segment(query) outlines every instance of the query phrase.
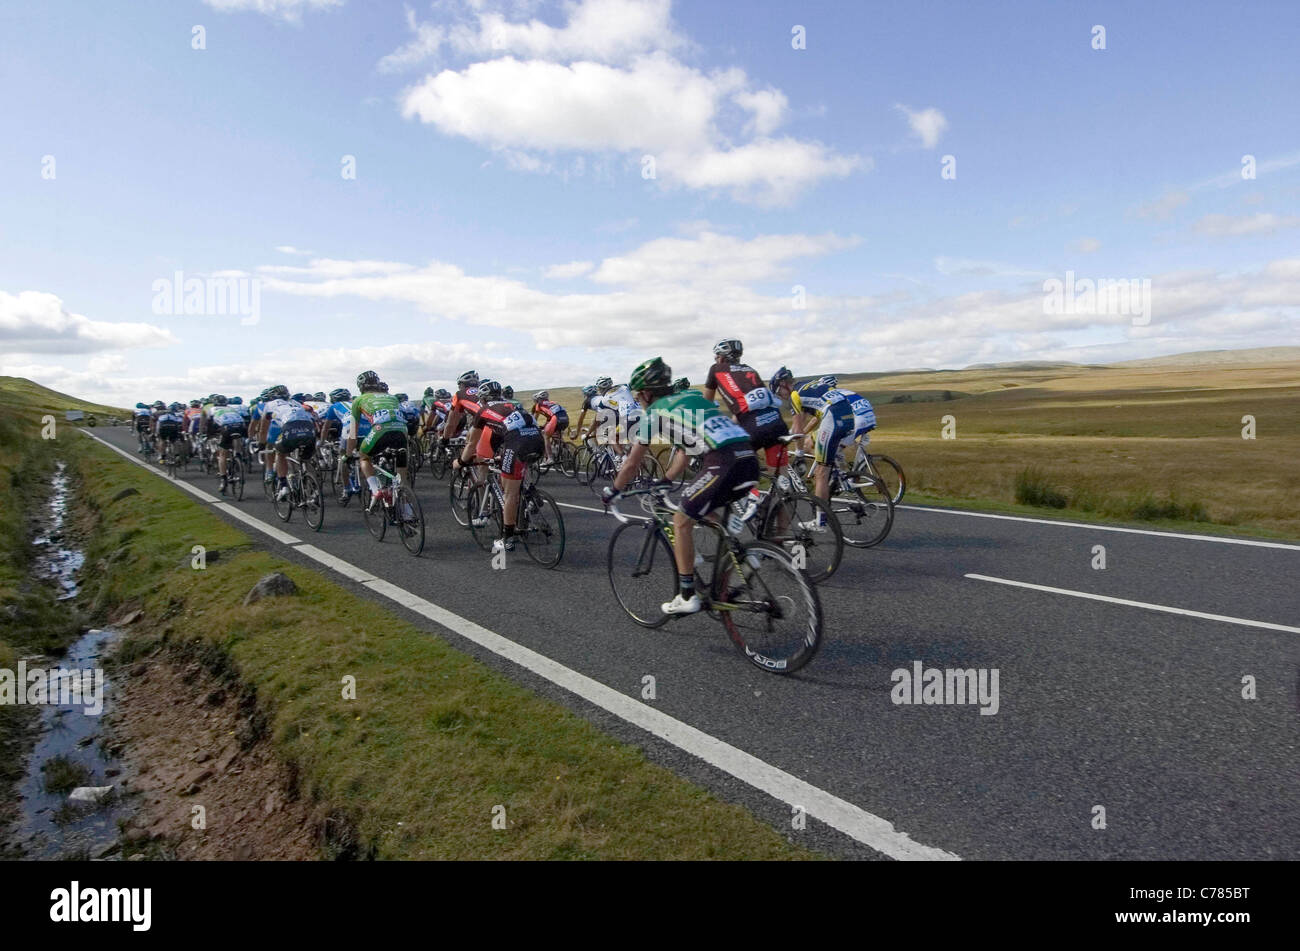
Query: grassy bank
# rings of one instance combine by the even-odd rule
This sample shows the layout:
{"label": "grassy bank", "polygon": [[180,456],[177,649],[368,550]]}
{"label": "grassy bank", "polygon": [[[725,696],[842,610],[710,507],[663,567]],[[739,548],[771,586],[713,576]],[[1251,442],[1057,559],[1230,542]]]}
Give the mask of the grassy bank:
{"label": "grassy bank", "polygon": [[[809,856],[744,810],[724,803],[645,759],[639,750],[614,740],[557,704],[539,698],[455,649],[313,572],[253,548],[249,539],[182,493],[88,440],[76,452],[83,460],[84,488],[98,508],[87,592],[99,613],[128,603],[145,611],[125,649],[137,659],[181,643],[224,664],[255,692],[264,727],[279,754],[297,770],[300,790],[328,814],[346,819],[347,837],[357,854],[379,858],[538,859],[796,858]],[[242,607],[242,598],[258,579],[281,570],[298,584],[299,594]],[[202,572],[191,568],[191,546],[221,552]],[[343,678],[355,677],[356,700],[343,699]],[[496,806],[504,806],[506,829],[492,828]],[[116,502],[108,501],[126,486],[141,491]]]}

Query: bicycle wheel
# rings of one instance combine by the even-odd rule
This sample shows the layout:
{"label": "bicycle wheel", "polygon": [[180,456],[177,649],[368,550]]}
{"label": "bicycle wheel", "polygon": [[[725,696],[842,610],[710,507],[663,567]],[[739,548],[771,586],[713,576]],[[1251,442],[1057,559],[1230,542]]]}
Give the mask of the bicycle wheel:
{"label": "bicycle wheel", "polygon": [[586,486],[590,484],[590,471],[594,458],[594,454],[590,447],[584,445],[575,450],[575,478],[579,485]]}
{"label": "bicycle wheel", "polygon": [[270,462],[264,459],[261,477],[265,496],[267,500],[273,502],[276,492],[276,479],[274,475],[274,469]]}
{"label": "bicycle wheel", "polygon": [[804,494],[783,497],[769,508],[760,531],[760,538],[784,549],[798,562],[802,560],[810,581],[817,584],[829,579],[841,564],[844,546],[844,536],[839,522],[828,505],[818,497]]}
{"label": "bicycle wheel", "polygon": [[579,482],[598,494],[600,490],[602,481],[606,477],[607,465],[607,458],[603,452],[592,452],[585,467],[584,476],[579,477]]}
{"label": "bicycle wheel", "polygon": [[543,567],[552,568],[558,565],[563,556],[566,541],[564,523],[558,505],[549,494],[534,488],[527,496],[521,497],[520,504],[521,511],[517,531],[521,531],[525,549],[531,558]]}
{"label": "bicycle wheel", "polygon": [[640,486],[648,486],[663,478],[664,471],[662,463],[657,456],[652,453],[645,453],[633,484]]}
{"label": "bicycle wheel", "polygon": [[560,471],[565,477],[572,478],[576,476],[575,454],[572,446],[561,441],[556,451],[556,462],[559,467]]}
{"label": "bicycle wheel", "polygon": [[375,504],[372,509],[371,501],[374,495],[369,488],[368,483],[363,481],[360,495],[362,506],[363,516],[369,533],[378,541],[382,541],[385,536],[388,520],[388,516],[382,503]]}
{"label": "bicycle wheel", "polygon": [[[279,518],[286,523],[291,520],[292,514],[300,495],[301,488],[295,488],[294,481],[294,474],[291,470],[289,486],[287,494],[277,489],[274,500],[274,508]],[[299,473],[297,477],[300,485],[303,474]]]}
{"label": "bicycle wheel", "polygon": [[882,479],[894,505],[898,505],[902,500],[906,487],[906,478],[901,466],[896,460],[889,456],[868,454],[860,451],[855,459],[854,470],[855,479],[860,480],[864,473]]}
{"label": "bicycle wheel", "polygon": [[449,485],[449,494],[450,510],[458,524],[464,527],[469,527],[469,498],[473,485],[468,467],[453,472]]}
{"label": "bicycle wheel", "polygon": [[845,543],[855,548],[868,548],[877,545],[887,537],[892,526],[894,512],[888,491],[882,481],[865,475],[856,476],[841,474],[831,488],[830,506],[841,528]]}
{"label": "bicycle wheel", "polygon": [[304,513],[307,524],[315,531],[319,532],[323,528],[325,503],[321,480],[316,473],[309,471],[304,471],[301,477],[301,496]]}
{"label": "bicycle wheel", "polygon": [[242,501],[244,495],[245,483],[244,466],[239,456],[235,454],[228,460],[227,465],[228,487],[233,498],[238,501]]}
{"label": "bicycle wheel", "polygon": [[770,674],[790,674],[810,662],[820,646],[823,619],[818,593],[805,572],[795,567],[791,556],[778,547],[765,542],[742,543],[738,559],[726,551],[714,582],[711,608],[717,613],[734,644],[751,663]]}
{"label": "bicycle wheel", "polygon": [[[502,513],[488,484],[471,487],[467,506],[471,533],[480,547],[487,551],[491,551],[495,540],[504,536]],[[474,523],[481,520],[481,524]]]}
{"label": "bicycle wheel", "polygon": [[429,465],[430,473],[434,479],[441,480],[445,478],[450,466],[450,457],[445,447],[438,447],[431,450],[430,467]]}
{"label": "bicycle wheel", "polygon": [[423,550],[425,539],[425,524],[421,505],[414,491],[408,485],[404,484],[397,487],[395,494],[395,516],[400,538],[404,547],[413,555],[418,556]]}
{"label": "bicycle wheel", "polygon": [[612,590],[618,603],[636,624],[653,629],[663,626],[671,617],[663,613],[661,605],[671,600],[678,590],[677,573],[671,548],[663,532],[651,524],[629,522],[619,526],[611,537],[607,553],[607,570]]}
{"label": "bicycle wheel", "polygon": [[176,473],[176,458],[174,449],[172,448],[172,444],[168,444],[164,452],[167,472],[168,476],[174,480],[177,478]]}

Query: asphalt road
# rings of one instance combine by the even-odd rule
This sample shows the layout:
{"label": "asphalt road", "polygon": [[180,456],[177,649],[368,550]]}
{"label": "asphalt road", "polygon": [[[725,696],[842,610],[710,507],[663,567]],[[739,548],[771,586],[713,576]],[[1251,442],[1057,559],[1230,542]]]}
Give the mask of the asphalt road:
{"label": "asphalt road", "polygon": [[[1296,859],[1300,848],[1300,546],[1235,544],[1163,533],[1131,533],[900,507],[890,538],[876,550],[847,550],[840,572],[820,588],[827,625],[822,649],[809,666],[792,677],[767,676],[738,655],[719,624],[702,615],[647,632],[626,618],[609,591],[603,555],[614,524],[589,490],[553,474],[542,481],[564,506],[568,545],[561,567],[548,572],[518,552],[491,586],[465,580],[468,566],[488,569],[490,558],[450,516],[445,486],[424,474],[416,481],[428,524],[425,552],[413,559],[391,534],[379,544],[366,532],[358,505],[341,510],[331,499],[322,533],[310,531],[299,514],[286,526],[252,482],[239,509],[640,702],[643,676],[655,676],[657,697],[649,705],[891,823],[916,842],[967,859]],[[646,750],[649,756],[753,811],[785,833],[834,854],[872,859],[879,852],[818,822],[792,833],[790,807],[418,614],[399,610],[414,622]],[[979,705],[895,704],[893,670],[925,667],[997,670],[997,713],[981,714]],[[1207,618],[970,578],[971,574],[1220,616]],[[252,531],[257,543],[319,571],[325,568]],[[132,452],[134,436],[116,426],[92,433]],[[187,480],[215,494],[214,480],[189,473]],[[1257,699],[1243,699],[1243,677],[1254,677]],[[1092,568],[1097,544],[1105,547],[1106,569]],[[371,589],[340,581],[369,598]]]}

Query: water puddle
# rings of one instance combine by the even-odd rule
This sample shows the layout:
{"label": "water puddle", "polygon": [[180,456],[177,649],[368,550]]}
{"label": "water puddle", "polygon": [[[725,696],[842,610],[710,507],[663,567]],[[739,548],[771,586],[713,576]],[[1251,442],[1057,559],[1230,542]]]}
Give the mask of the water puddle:
{"label": "water puddle", "polygon": [[76,596],[78,590],[76,573],[84,564],[84,555],[79,549],[70,549],[63,546],[66,518],[69,501],[69,488],[64,462],[59,462],[51,482],[52,490],[45,517],[41,521],[42,529],[32,542],[37,551],[35,562],[35,572],[40,577],[49,579],[58,584],[62,592],[57,600],[64,601]]}

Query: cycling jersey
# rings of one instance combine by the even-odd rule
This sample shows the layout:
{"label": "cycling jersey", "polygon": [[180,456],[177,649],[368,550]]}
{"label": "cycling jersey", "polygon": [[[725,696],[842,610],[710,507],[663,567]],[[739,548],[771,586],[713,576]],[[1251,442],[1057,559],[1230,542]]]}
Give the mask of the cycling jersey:
{"label": "cycling jersey", "polygon": [[349,402],[337,401],[328,406],[324,412],[322,418],[324,423],[323,432],[327,438],[339,438],[341,447],[351,416],[351,407]]}
{"label": "cycling jersey", "polygon": [[551,400],[545,400],[535,404],[534,409],[539,422],[544,422],[544,433],[549,436],[557,431],[568,427],[568,414],[563,406]]}
{"label": "cycling jersey", "polygon": [[169,441],[177,439],[181,435],[184,424],[184,419],[182,414],[170,412],[165,412],[157,417],[155,424],[155,431],[159,437]]}
{"label": "cycling jersey", "polygon": [[705,388],[717,391],[730,411],[737,415],[780,407],[780,401],[771,392],[754,369],[746,364],[734,364],[720,367],[716,363],[709,368]]}
{"label": "cycling jersey", "polygon": [[367,457],[382,448],[379,443],[397,445],[396,437],[387,437],[391,433],[401,434],[403,448],[408,425],[399,412],[400,405],[394,394],[373,391],[362,393],[351,404],[351,419],[358,439],[362,440],[358,450]]}
{"label": "cycling jersey", "polygon": [[202,416],[202,411],[201,407],[190,407],[184,413],[184,421],[185,431],[192,434],[198,434]]}
{"label": "cycling jersey", "polygon": [[826,464],[835,458],[841,444],[847,438],[851,441],[863,437],[877,426],[873,408],[867,399],[853,392],[815,383],[806,384],[791,394],[791,402],[796,412],[809,413],[819,420],[815,445],[814,460],[820,464]]}
{"label": "cycling jersey", "polygon": [[409,435],[415,435],[418,429],[421,409],[419,405],[413,401],[408,400],[399,403],[398,409],[398,413],[407,425]]}
{"label": "cycling jersey", "polygon": [[594,409],[597,413],[598,420],[606,433],[612,426],[615,434],[614,441],[623,442],[642,418],[642,409],[625,384],[610,390],[605,395],[594,395],[584,402],[584,409]]}
{"label": "cycling jersey", "polygon": [[649,445],[655,435],[693,455],[725,448],[738,449],[750,449],[749,435],[737,423],[721,413],[717,406],[694,389],[682,393],[662,397],[652,403],[641,417],[633,437],[637,443]]}
{"label": "cycling jersey", "polygon": [[499,449],[502,455],[501,472],[503,478],[518,480],[524,478],[528,462],[542,454],[545,449],[540,430],[531,414],[521,409],[512,401],[503,400],[481,405],[472,425],[484,427],[475,451],[479,458],[493,458]]}

